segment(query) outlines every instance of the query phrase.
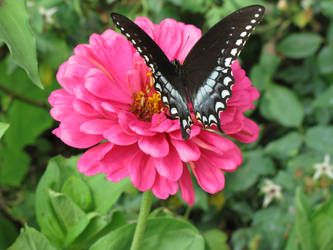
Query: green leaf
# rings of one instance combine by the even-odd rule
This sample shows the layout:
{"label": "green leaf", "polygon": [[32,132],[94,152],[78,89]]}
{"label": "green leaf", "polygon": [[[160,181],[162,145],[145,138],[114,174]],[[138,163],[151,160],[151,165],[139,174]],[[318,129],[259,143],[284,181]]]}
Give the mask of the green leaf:
{"label": "green leaf", "polygon": [[283,125],[289,127],[295,127],[300,126],[302,122],[304,117],[304,111],[303,107],[298,98],[293,91],[289,90],[288,88],[272,84],[266,93],[269,103],[268,102],[269,108],[273,117]]}
{"label": "green leaf", "polygon": [[26,226],[23,230],[22,228],[20,235],[12,246],[7,249],[10,250],[23,250],[21,249],[28,250],[34,250],[38,249],[49,250],[55,250],[55,249],[44,235],[33,228]]}
{"label": "green leaf", "polygon": [[313,54],[314,54],[319,47],[322,40],[322,39],[318,34],[314,33],[307,33],[303,32],[305,33],[294,33],[289,35],[282,40],[279,44],[277,48],[281,53],[288,57],[297,59],[302,58],[304,58]]}
{"label": "green leaf", "polygon": [[0,216],[0,249],[7,249],[11,243],[12,244],[14,242],[18,234],[18,231],[13,223],[1,215]]}
{"label": "green leaf", "polygon": [[332,84],[329,88],[320,95],[316,97],[313,103],[313,106],[321,108],[326,107],[332,108],[333,106],[333,86]]}
{"label": "green leaf", "polygon": [[289,157],[296,156],[302,143],[302,137],[299,133],[295,132],[292,132],[278,139],[271,142],[266,146],[265,151],[266,153],[270,155],[274,158],[281,159],[285,159]]}
{"label": "green leaf", "polygon": [[[145,250],[168,250],[172,249],[183,250],[204,250],[204,240],[196,228],[187,222],[181,220],[169,218],[156,218],[148,220],[146,229],[140,249]],[[130,249],[131,241],[133,237],[136,224],[134,223],[119,228],[97,241],[89,250],[126,250]]]}
{"label": "green leaf", "polygon": [[129,178],[126,178],[121,181],[116,183],[108,181],[102,173],[98,175],[88,177],[84,177],[91,190],[92,195],[94,200],[94,210],[99,213],[107,213],[110,209],[113,204],[118,200],[120,196],[131,184]]}
{"label": "green leaf", "polygon": [[315,150],[320,152],[333,154],[333,139],[332,141],[333,135],[333,127],[331,126],[324,127],[320,126],[316,126],[311,128],[307,130],[306,137],[306,145],[311,148]]}
{"label": "green leaf", "polygon": [[233,250],[239,250],[248,249],[247,246],[253,235],[253,232],[251,228],[240,228],[233,232],[231,243],[232,241]]}
{"label": "green leaf", "polygon": [[332,62],[333,54],[333,49],[332,47],[324,46],[320,51],[317,58],[318,62],[318,67],[321,74],[328,74],[333,72],[333,60]]}
{"label": "green leaf", "polygon": [[63,194],[50,190],[49,191],[49,198],[50,196],[52,206],[55,212],[55,214],[57,218],[60,223],[64,227],[67,232],[71,230],[75,225],[75,224],[79,222],[82,216],[84,216],[84,212],[72,201],[66,196]]}
{"label": "green leaf", "polygon": [[30,160],[28,155],[22,149],[28,144],[32,144],[41,133],[51,126],[52,122],[49,112],[44,109],[27,104],[19,101],[15,101],[10,108],[8,112],[8,119],[11,125],[8,129],[3,139],[6,144],[4,161],[1,167],[0,176],[0,182],[6,185],[19,186],[29,168],[29,164]]}
{"label": "green leaf", "polygon": [[230,249],[227,243],[227,235],[222,231],[217,229],[213,229],[203,234],[211,250],[228,250]]}
{"label": "green leaf", "polygon": [[331,198],[318,209],[313,217],[312,222],[315,237],[317,245],[318,245],[320,250],[332,250],[333,248],[333,196],[331,196]]}
{"label": "green leaf", "polygon": [[253,185],[258,179],[260,175],[265,175],[274,173],[274,166],[272,161],[269,157],[263,156],[263,151],[253,151],[255,152],[248,153],[245,158],[246,158],[245,164],[238,168],[237,171],[228,174],[228,184],[226,187],[227,190],[235,191],[236,192],[243,191],[247,189]]}
{"label": "green leaf", "polygon": [[88,185],[78,177],[76,176],[72,176],[68,179],[67,179],[62,188],[61,192],[65,194],[82,209],[82,210],[87,211],[92,207],[92,199],[90,191]]}
{"label": "green leaf", "polygon": [[5,132],[9,127],[9,124],[8,123],[0,122],[0,140],[1,138]]}
{"label": "green leaf", "polygon": [[71,247],[75,248],[82,249],[86,248],[91,245],[95,242],[100,238],[114,230],[126,224],[126,218],[123,213],[119,211],[112,212],[111,222],[108,218],[106,220],[105,216],[96,216],[96,213],[92,213],[88,215],[90,222],[83,232],[77,237]]}
{"label": "green leaf", "polygon": [[14,60],[20,67],[24,68],[30,78],[38,87],[43,88],[39,78],[35,43],[35,39],[34,37],[28,21],[29,20],[28,15],[26,9],[26,1],[22,0],[2,0],[0,3],[0,40],[4,40],[8,47],[11,53]]}
{"label": "green leaf", "polygon": [[63,173],[58,165],[64,162],[60,157],[58,157],[50,160],[45,173],[44,174],[38,184],[36,194],[36,210],[37,220],[42,232],[47,238],[51,239],[53,244],[54,244],[58,247],[62,247],[65,239],[65,232],[64,228],[60,224],[56,215],[53,209],[51,202],[49,198],[48,190],[52,189],[55,190],[60,190],[61,186],[60,178]]}
{"label": "green leaf", "polygon": [[321,0],[320,3],[320,8],[323,14],[327,16],[332,18],[333,16],[333,5],[331,0]]}
{"label": "green leaf", "polygon": [[266,249],[275,250],[282,249],[285,243],[284,237],[287,227],[287,225],[290,221],[290,219],[286,213],[278,208],[274,207],[264,209],[260,210],[253,215],[253,220],[252,227],[258,236],[256,236],[260,239],[259,244],[260,244],[258,249]]}
{"label": "green leaf", "polygon": [[311,212],[311,209],[305,196],[300,187],[296,190],[295,206],[296,212],[296,219],[295,224],[296,228],[296,232],[298,240],[299,240],[303,250],[312,250],[316,249],[315,244],[313,238],[313,232],[311,224],[309,220]]}

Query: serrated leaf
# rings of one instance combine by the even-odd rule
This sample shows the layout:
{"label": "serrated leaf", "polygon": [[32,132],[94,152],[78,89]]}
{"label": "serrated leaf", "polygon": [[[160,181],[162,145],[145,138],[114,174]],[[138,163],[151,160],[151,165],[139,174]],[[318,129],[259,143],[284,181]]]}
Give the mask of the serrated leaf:
{"label": "serrated leaf", "polygon": [[279,44],[277,48],[281,53],[288,57],[297,59],[302,58],[304,58],[313,54],[314,54],[319,47],[322,40],[322,39],[318,34],[314,33],[309,33],[303,32],[305,33],[296,33],[290,34],[282,40]]}
{"label": "serrated leaf", "polygon": [[[171,249],[184,250],[204,250],[204,240],[196,228],[189,223],[181,220],[170,218],[156,218],[148,220],[147,225],[140,248],[142,250],[167,250]],[[134,232],[136,224],[132,224],[126,225],[114,231],[97,241],[89,250],[126,250],[130,249],[131,242]]]}
{"label": "serrated leaf", "polygon": [[278,121],[283,125],[289,127],[295,127],[299,126],[302,122],[304,117],[304,111],[303,107],[298,98],[293,91],[289,90],[288,88],[272,84],[269,88],[266,93],[268,101],[269,109],[274,118]]}
{"label": "serrated leaf", "polygon": [[28,15],[26,9],[26,1],[22,0],[2,0],[0,3],[0,40],[5,41],[11,53],[14,60],[20,67],[24,68],[30,78],[38,87],[43,88],[42,84],[39,77],[36,53],[35,39],[34,37],[28,21]]}
{"label": "serrated leaf", "polygon": [[8,248],[8,250],[23,250],[21,249],[28,250],[34,250],[38,249],[49,250],[55,250],[55,249],[44,235],[33,228],[26,226],[25,228],[21,230],[21,232],[19,236],[11,247]]}
{"label": "serrated leaf", "polygon": [[307,130],[306,137],[306,145],[311,148],[315,150],[320,152],[333,154],[333,139],[332,141],[333,135],[333,127],[331,126],[324,127],[320,126],[316,126],[311,128]]}

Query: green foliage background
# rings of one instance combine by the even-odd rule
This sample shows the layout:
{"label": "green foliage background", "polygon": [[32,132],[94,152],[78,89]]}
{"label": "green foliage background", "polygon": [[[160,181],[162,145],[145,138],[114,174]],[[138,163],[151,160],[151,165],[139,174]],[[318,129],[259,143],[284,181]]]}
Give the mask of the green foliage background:
{"label": "green foliage background", "polygon": [[[110,12],[119,12],[133,19],[137,16],[147,16],[156,23],[168,17],[193,24],[205,31],[226,15],[239,8],[253,4],[263,4],[266,9],[265,18],[250,38],[240,57],[241,64],[262,96],[255,102],[256,110],[247,114],[261,126],[259,141],[248,145],[241,145],[245,163],[235,172],[226,174],[226,186],[224,190],[211,196],[196,187],[196,202],[193,208],[187,208],[179,195],[163,200],[154,200],[154,210],[149,221],[142,249],[289,249],[333,249],[333,180],[324,175],[315,180],[313,176],[315,171],[314,164],[323,162],[325,155],[333,156],[333,0],[164,0],[120,0],[81,1],[53,0],[0,0],[0,128],[0,249],[55,249],[128,249],[128,238],[132,236],[139,207],[141,195],[126,180],[116,184],[106,181],[103,176],[86,177],[76,172],[76,162],[81,151],[66,146],[50,133],[58,125],[50,118],[47,98],[52,90],[59,88],[55,78],[57,69],[71,54],[74,47],[80,43],[87,43],[92,33],[100,33],[109,28],[115,28],[109,16]],[[282,187],[283,200],[275,200],[267,207],[263,207],[264,194],[260,190],[265,184],[265,179],[269,179]],[[42,84],[44,89],[37,88]]]}

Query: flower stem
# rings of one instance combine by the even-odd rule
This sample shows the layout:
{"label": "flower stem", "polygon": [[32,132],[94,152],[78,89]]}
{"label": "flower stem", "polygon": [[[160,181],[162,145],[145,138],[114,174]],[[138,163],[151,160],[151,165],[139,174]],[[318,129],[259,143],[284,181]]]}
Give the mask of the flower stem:
{"label": "flower stem", "polygon": [[150,212],[152,202],[152,198],[153,196],[151,190],[148,191],[143,193],[143,194],[140,211],[134,235],[131,247],[131,250],[138,250],[140,246],[143,237],[147,222],[148,216]]}

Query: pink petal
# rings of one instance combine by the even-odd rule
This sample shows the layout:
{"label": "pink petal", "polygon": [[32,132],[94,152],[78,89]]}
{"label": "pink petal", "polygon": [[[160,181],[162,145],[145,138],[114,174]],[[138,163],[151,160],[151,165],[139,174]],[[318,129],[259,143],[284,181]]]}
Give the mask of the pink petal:
{"label": "pink petal", "polygon": [[170,60],[172,60],[176,58],[177,57],[175,57],[182,43],[182,38],[180,30],[175,28],[176,26],[177,28],[177,23],[175,20],[167,18],[160,23],[157,35],[156,40],[155,40],[160,47],[165,53],[169,59]]}
{"label": "pink petal", "polygon": [[173,195],[177,193],[178,189],[178,185],[177,182],[173,182],[161,176],[157,175],[155,179],[155,182],[153,186],[152,191],[155,196],[160,199],[166,199],[170,196],[168,195]]}
{"label": "pink petal", "polygon": [[169,144],[167,140],[166,139],[164,134],[158,134],[154,136],[144,136],[139,139],[138,144],[141,150],[145,153],[152,156],[157,158],[164,157],[169,153]]}
{"label": "pink petal", "polygon": [[217,168],[221,169],[221,170],[230,172],[231,171],[235,171],[237,168],[242,162],[242,158],[241,153],[238,147],[235,145],[234,149],[226,152],[222,154],[217,153],[213,151],[202,149],[201,148],[201,153],[202,157],[208,161]]}
{"label": "pink petal", "polygon": [[250,143],[256,141],[259,135],[259,127],[256,123],[249,119],[245,117],[244,118],[243,126],[242,130],[234,134],[230,134],[230,136],[241,142],[246,143]]}
{"label": "pink petal", "polygon": [[177,151],[179,156],[183,162],[195,161],[199,159],[200,157],[200,151],[197,145],[191,141],[177,140],[171,140],[172,144],[173,144]]}
{"label": "pink petal", "polygon": [[160,158],[156,158],[155,160],[155,164],[157,172],[162,176],[171,181],[176,181],[181,177],[183,169],[183,164],[180,158],[179,157],[177,151],[173,148],[175,147],[170,147],[169,153],[166,157]]}
{"label": "pink petal", "polygon": [[111,100],[129,104],[132,103],[132,97],[129,95],[125,93],[109,79],[105,73],[98,69],[91,69],[87,75],[86,76],[85,86],[90,92],[99,97]]}
{"label": "pink petal", "polygon": [[184,167],[183,173],[179,181],[182,197],[191,207],[194,203],[195,199],[195,194],[193,186],[191,177],[189,171],[186,166],[185,164]]}
{"label": "pink petal", "polygon": [[182,44],[181,44],[176,56],[177,59],[181,62],[183,62],[185,59],[187,55],[192,48],[200,38],[201,36],[201,30],[192,25],[185,25],[181,23],[180,23],[183,28],[182,29]]}
{"label": "pink petal", "polygon": [[202,189],[209,193],[215,193],[223,189],[224,188],[225,180],[224,176],[221,170],[215,167],[204,159],[200,158],[199,160],[195,162],[190,164],[193,172],[198,182]]}
{"label": "pink petal", "polygon": [[86,174],[88,176],[96,175],[96,174],[100,173],[99,164],[100,159],[102,159],[107,152],[112,149],[113,145],[113,144],[106,142],[107,143],[103,143],[91,148],[88,150],[79,158],[77,166],[78,166],[78,170],[82,173]]}
{"label": "pink petal", "polygon": [[128,169],[128,165],[134,156],[138,151],[138,149],[136,145],[124,146],[119,146],[115,145],[105,156],[100,162],[100,171],[105,174],[106,174],[108,180],[115,182],[117,182],[123,179],[129,175]]}
{"label": "pink petal", "polygon": [[153,183],[154,185],[156,173],[154,164],[150,157],[140,152],[137,152],[129,164],[129,175],[132,182],[134,186],[135,186],[141,191],[146,191],[152,188]]}
{"label": "pink petal", "polygon": [[135,23],[147,33],[150,37],[154,39],[154,33],[158,26],[152,23],[152,21],[146,17],[138,17],[135,19]]}
{"label": "pink petal", "polygon": [[59,127],[52,132],[58,137],[65,143],[73,147],[80,148],[85,148],[90,147],[96,144],[104,139],[102,136],[96,135],[89,135],[80,131],[80,128],[81,124],[92,118],[90,118],[75,114],[73,114],[62,121]]}
{"label": "pink petal", "polygon": [[104,132],[103,136],[111,142],[117,145],[128,145],[133,144],[137,142],[138,138],[137,136],[130,135],[123,131],[119,124],[115,124],[111,126],[110,127],[110,128]]}
{"label": "pink petal", "polygon": [[115,123],[116,122],[104,119],[93,119],[84,123],[80,126],[80,130],[85,133],[90,134],[102,134],[107,130],[111,127],[110,126],[114,125]]}
{"label": "pink petal", "polygon": [[160,132],[165,132],[172,126],[173,122],[172,120],[167,119],[163,113],[159,114],[155,114],[153,115],[151,125],[152,123],[151,130],[151,131]]}
{"label": "pink petal", "polygon": [[[179,140],[183,140],[181,133],[181,130],[179,129],[177,130],[169,133],[169,134],[172,139]],[[193,125],[191,128],[190,139],[198,135],[199,134],[201,130],[199,126]]]}
{"label": "pink petal", "polygon": [[90,116],[95,116],[99,114],[91,105],[87,103],[75,98],[73,101],[73,109],[77,112],[83,115]]}

